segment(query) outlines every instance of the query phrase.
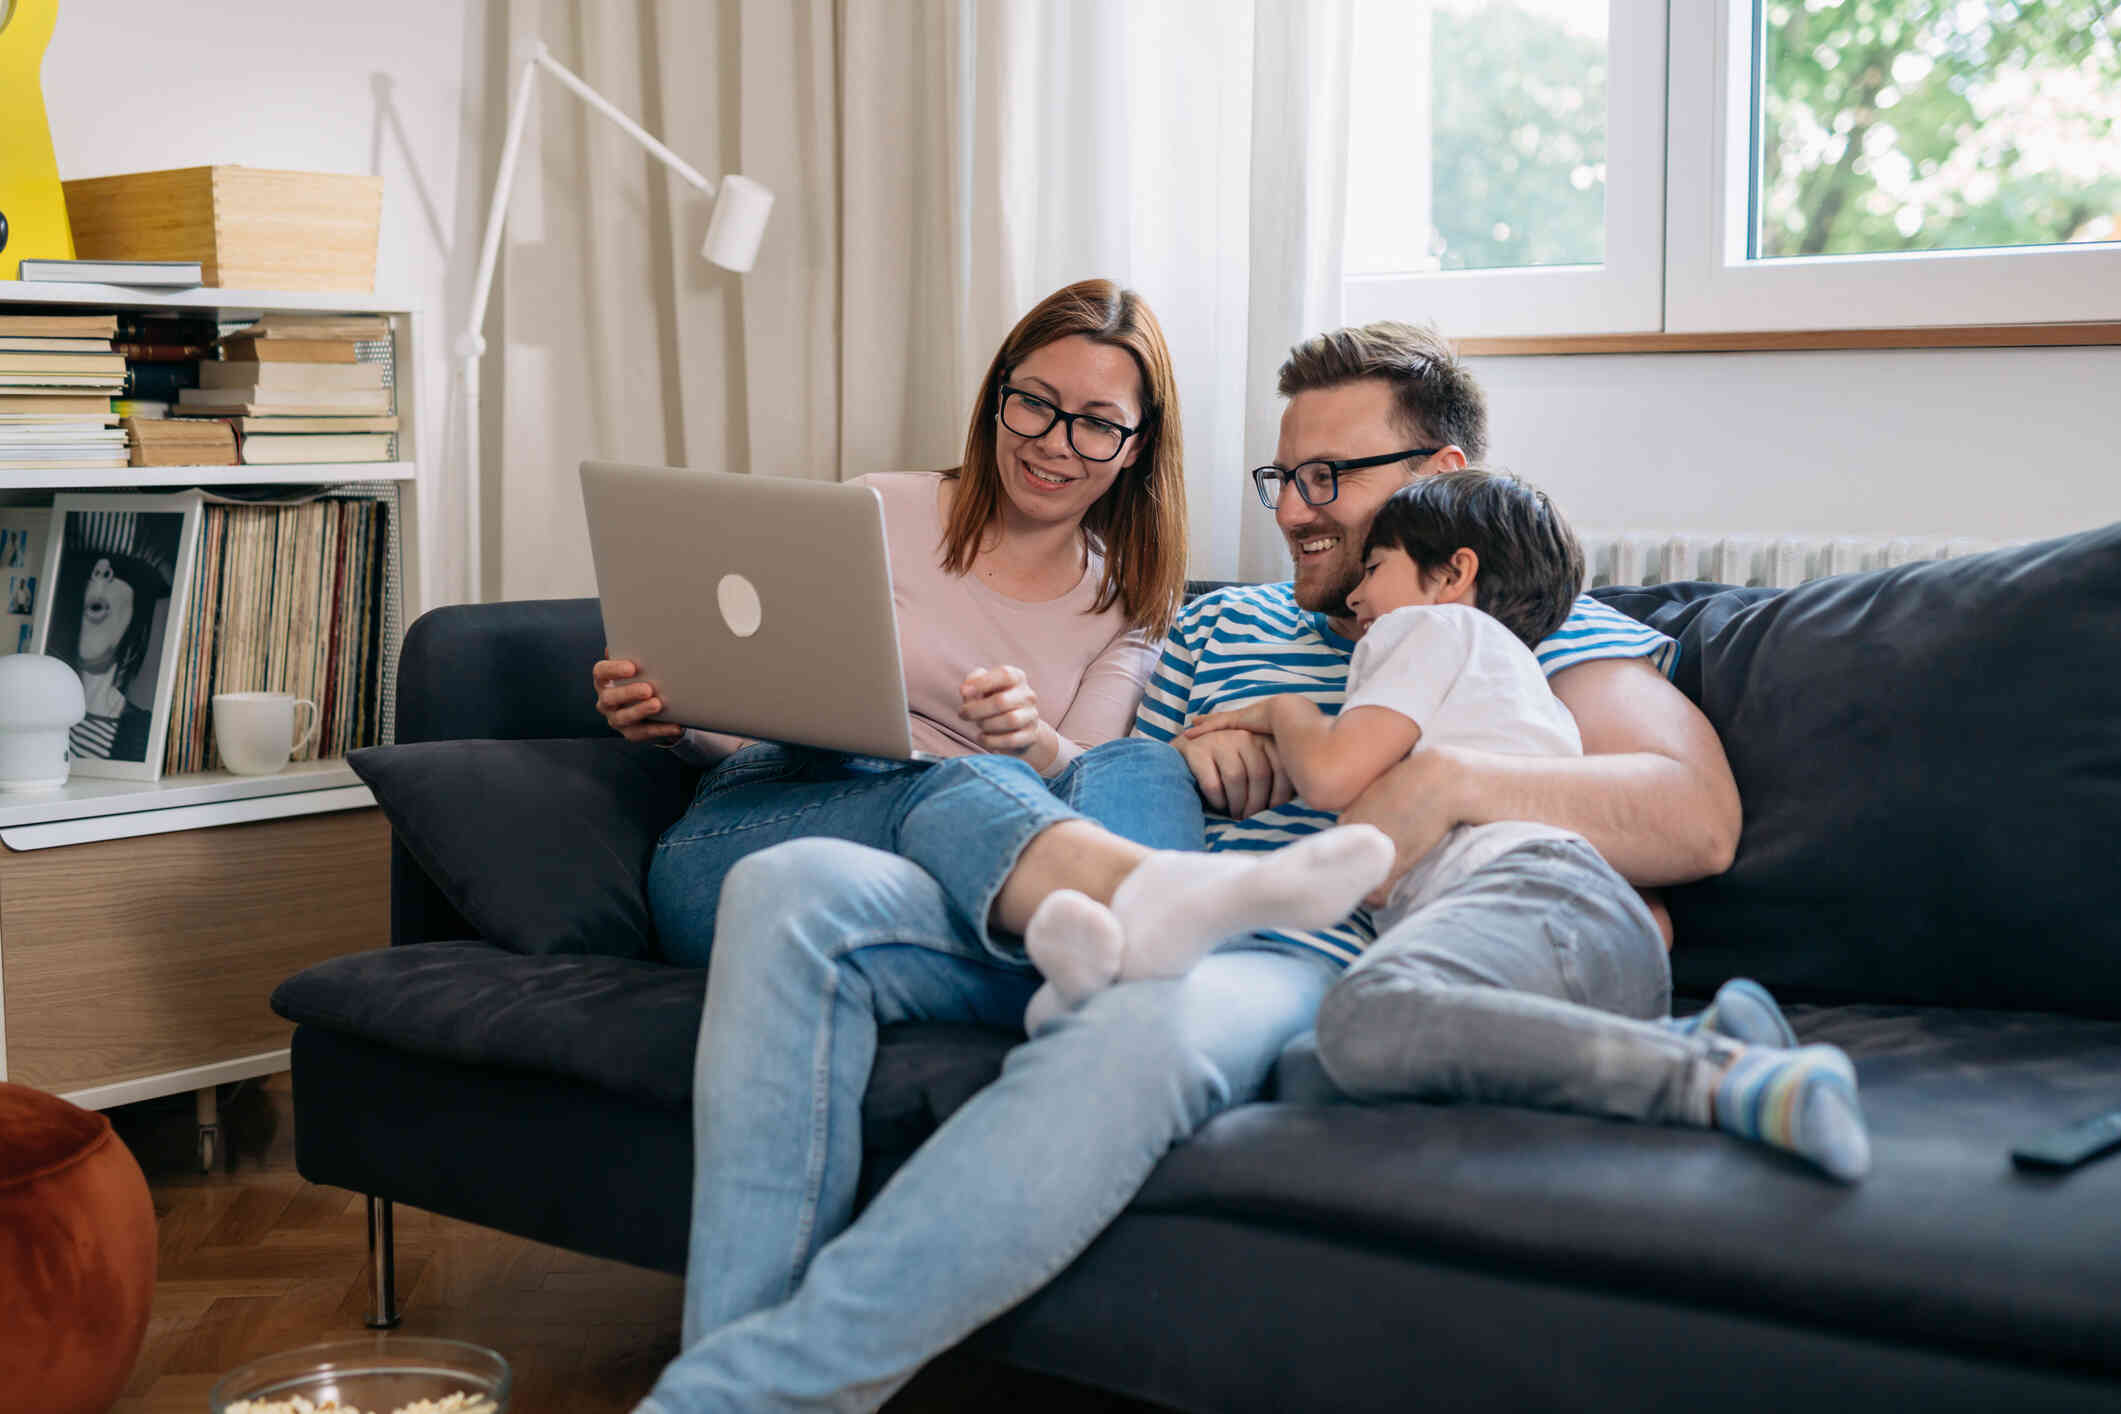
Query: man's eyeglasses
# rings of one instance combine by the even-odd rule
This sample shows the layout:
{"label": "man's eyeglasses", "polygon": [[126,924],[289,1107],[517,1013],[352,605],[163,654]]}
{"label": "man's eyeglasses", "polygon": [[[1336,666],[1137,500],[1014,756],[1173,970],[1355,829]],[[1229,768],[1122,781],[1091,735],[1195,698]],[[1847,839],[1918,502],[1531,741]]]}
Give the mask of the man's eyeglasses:
{"label": "man's eyeglasses", "polygon": [[1429,447],[1361,458],[1305,462],[1287,470],[1273,465],[1255,468],[1250,473],[1262,502],[1270,510],[1277,509],[1284,486],[1293,483],[1303,501],[1312,507],[1327,504],[1337,499],[1340,477],[1345,472],[1427,457],[1444,449]]}
{"label": "man's eyeglasses", "polygon": [[1003,384],[1000,414],[1003,425],[1020,437],[1034,439],[1044,436],[1057,420],[1065,422],[1067,443],[1084,461],[1108,462],[1118,456],[1128,438],[1140,431],[1140,427],[1130,427],[1099,417],[1064,412],[1046,398]]}

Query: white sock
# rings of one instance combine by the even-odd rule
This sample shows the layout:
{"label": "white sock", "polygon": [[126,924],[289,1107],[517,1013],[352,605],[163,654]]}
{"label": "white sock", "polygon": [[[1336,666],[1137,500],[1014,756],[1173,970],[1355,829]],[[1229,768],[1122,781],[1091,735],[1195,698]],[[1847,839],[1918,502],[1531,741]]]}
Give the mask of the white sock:
{"label": "white sock", "polygon": [[1048,895],[1030,917],[1024,936],[1029,958],[1054,991],[1061,1010],[1072,1009],[1093,994],[1113,984],[1118,978],[1125,941],[1118,921],[1108,908],[1076,890],[1060,889]]}
{"label": "white sock", "polygon": [[1155,852],[1132,871],[1115,892],[1111,908],[1126,941],[1118,975],[1124,979],[1179,976],[1226,938],[1260,929],[1318,930],[1342,921],[1390,872],[1395,850],[1388,836],[1370,825],[1332,827],[1265,855]]}
{"label": "white sock", "polygon": [[1067,1014],[1072,1009],[1061,1000],[1053,984],[1049,981],[1042,985],[1035,993],[1027,1007],[1024,1019],[1024,1028],[1028,1036],[1035,1036],[1057,1017]]}

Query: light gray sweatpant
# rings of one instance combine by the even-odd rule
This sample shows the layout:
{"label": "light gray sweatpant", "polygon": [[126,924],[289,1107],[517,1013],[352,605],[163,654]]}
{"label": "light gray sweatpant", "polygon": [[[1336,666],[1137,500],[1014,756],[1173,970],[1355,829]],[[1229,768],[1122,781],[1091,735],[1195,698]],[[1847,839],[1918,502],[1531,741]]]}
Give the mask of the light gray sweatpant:
{"label": "light gray sweatpant", "polygon": [[1488,1102],[1690,1125],[1708,1125],[1714,1082],[1733,1051],[1727,1040],[1687,1035],[1658,1024],[1669,1012],[1672,976],[1662,935],[1641,897],[1589,844],[1577,839],[1541,839],[1516,846],[1391,925],[1327,994],[1319,1012],[1316,1042],[1319,1061],[1335,1085],[1353,1098]]}

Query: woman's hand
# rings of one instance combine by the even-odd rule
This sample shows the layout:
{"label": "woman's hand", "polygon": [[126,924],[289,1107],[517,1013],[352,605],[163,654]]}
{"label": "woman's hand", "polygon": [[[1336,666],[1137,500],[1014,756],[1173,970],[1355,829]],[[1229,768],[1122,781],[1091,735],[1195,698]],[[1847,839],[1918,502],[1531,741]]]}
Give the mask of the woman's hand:
{"label": "woman's hand", "polygon": [[1274,735],[1271,706],[1273,698],[1261,698],[1241,708],[1227,709],[1208,714],[1189,727],[1183,735],[1188,738],[1196,738],[1219,730],[1239,730],[1267,736]]}
{"label": "woman's hand", "polygon": [[1036,693],[1021,668],[1007,665],[980,669],[967,676],[961,686],[960,717],[975,731],[985,752],[1017,756],[1042,772],[1058,754],[1059,744],[1057,732],[1039,716]]}
{"label": "woman's hand", "polygon": [[631,660],[600,660],[593,666],[592,677],[596,690],[596,708],[609,725],[629,741],[671,745],[683,735],[683,728],[676,724],[652,720],[664,709],[655,685],[638,680],[639,666]]}

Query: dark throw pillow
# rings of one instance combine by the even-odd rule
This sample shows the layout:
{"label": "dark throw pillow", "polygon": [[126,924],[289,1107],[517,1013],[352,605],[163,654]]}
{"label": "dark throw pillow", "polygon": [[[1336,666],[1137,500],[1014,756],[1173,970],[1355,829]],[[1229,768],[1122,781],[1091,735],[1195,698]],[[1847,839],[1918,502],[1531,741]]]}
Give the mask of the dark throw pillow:
{"label": "dark throw pillow", "polygon": [[1671,891],[1677,987],[1704,996],[1728,975],[1750,975],[1792,998],[1867,999],[2121,1015],[2121,871],[2110,852],[2121,835],[2121,524],[2078,535],[1966,558],[1814,581],[1782,592],[1685,586],[1602,592],[1600,598],[1680,638],[1679,680],[1719,731],[1742,796],[1745,824],[1733,867],[1722,876]]}
{"label": "dark throw pillow", "polygon": [[688,806],[697,773],[667,750],[613,739],[452,740],[369,748],[349,753],[348,762],[372,791],[398,837],[449,901],[487,942],[522,954],[569,953],[651,958],[659,955],[645,895],[645,874],[656,839]]}

